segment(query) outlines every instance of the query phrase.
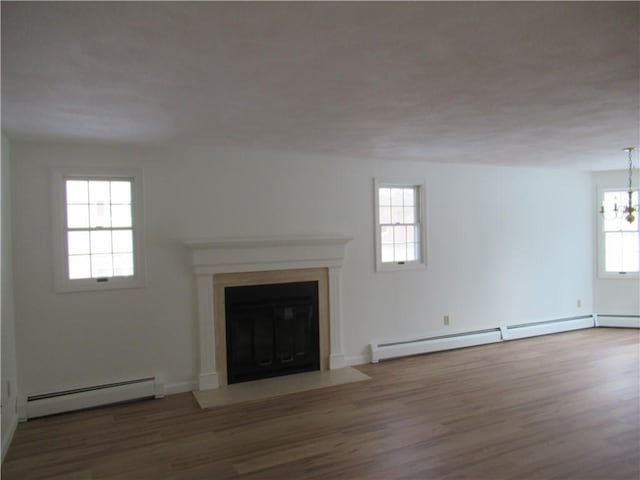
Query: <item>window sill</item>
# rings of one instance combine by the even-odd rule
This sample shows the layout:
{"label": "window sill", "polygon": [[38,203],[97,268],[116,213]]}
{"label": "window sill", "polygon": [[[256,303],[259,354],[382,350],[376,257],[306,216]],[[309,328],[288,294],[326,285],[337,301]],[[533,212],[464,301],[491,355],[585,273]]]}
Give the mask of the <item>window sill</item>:
{"label": "window sill", "polygon": [[111,277],[107,282],[99,282],[95,279],[72,280],[58,281],[55,285],[55,293],[69,293],[91,291],[97,291],[123,289],[144,288],[146,285],[143,279],[137,278],[121,278]]}
{"label": "window sill", "polygon": [[376,266],[376,272],[393,272],[411,270],[421,270],[426,269],[426,264],[422,262],[407,262],[402,264],[394,263],[378,263]]}
{"label": "window sill", "polygon": [[638,272],[616,273],[605,272],[605,273],[598,273],[598,279],[607,280],[636,280],[640,279],[640,275]]}

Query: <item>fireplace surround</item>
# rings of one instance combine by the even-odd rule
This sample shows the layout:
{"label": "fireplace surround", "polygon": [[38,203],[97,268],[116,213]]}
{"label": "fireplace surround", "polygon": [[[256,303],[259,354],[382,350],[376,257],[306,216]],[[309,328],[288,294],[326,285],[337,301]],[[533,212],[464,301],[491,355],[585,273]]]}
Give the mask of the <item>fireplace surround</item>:
{"label": "fireplace surround", "polygon": [[258,238],[223,238],[188,241],[186,245],[190,249],[194,274],[196,278],[199,334],[199,363],[198,386],[201,391],[227,385],[226,370],[226,345],[224,329],[224,289],[228,286],[313,280],[319,281],[319,344],[321,369],[332,369],[345,367],[342,339],[341,296],[341,269],[344,261],[345,249],[350,237],[335,235],[322,236],[297,236]]}

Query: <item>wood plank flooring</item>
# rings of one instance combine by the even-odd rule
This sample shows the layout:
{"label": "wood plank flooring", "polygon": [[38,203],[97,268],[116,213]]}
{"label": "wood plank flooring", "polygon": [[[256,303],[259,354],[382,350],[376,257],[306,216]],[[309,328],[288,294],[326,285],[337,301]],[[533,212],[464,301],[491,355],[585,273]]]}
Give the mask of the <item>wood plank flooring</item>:
{"label": "wood plank flooring", "polygon": [[600,328],[408,358],[359,367],[371,380],[244,404],[201,410],[190,393],[170,396],[161,400],[146,401],[34,420],[19,426],[2,468],[2,479],[225,479],[229,478],[270,479],[382,478],[387,479],[638,479],[640,475],[640,331]]}

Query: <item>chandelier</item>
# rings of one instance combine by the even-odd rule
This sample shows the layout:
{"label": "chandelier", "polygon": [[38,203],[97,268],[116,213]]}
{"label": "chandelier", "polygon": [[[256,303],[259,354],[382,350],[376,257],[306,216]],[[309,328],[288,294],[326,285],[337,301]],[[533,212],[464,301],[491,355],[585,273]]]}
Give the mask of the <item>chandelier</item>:
{"label": "chandelier", "polygon": [[613,209],[609,211],[605,211],[605,207],[603,204],[600,208],[600,212],[604,217],[619,218],[623,217],[628,223],[633,223],[636,218],[635,213],[637,211],[638,205],[633,206],[632,195],[633,197],[632,180],[633,168],[632,157],[632,153],[635,149],[635,147],[628,147],[623,149],[628,155],[628,196],[627,205],[623,208],[618,206],[617,201],[614,205]]}

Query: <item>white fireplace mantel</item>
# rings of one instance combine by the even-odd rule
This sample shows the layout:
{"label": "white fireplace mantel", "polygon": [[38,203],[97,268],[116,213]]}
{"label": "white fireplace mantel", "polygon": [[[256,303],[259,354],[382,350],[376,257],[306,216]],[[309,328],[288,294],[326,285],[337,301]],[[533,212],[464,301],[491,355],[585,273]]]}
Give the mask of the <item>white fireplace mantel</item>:
{"label": "white fireplace mantel", "polygon": [[300,236],[233,238],[218,238],[187,241],[186,244],[192,252],[192,262],[197,283],[198,318],[199,328],[199,390],[217,388],[219,384],[215,361],[215,343],[213,283],[213,276],[222,273],[251,272],[315,268],[327,268],[329,275],[329,300],[330,344],[329,369],[345,367],[342,338],[341,301],[341,268],[343,264],[346,244],[350,241],[351,237],[336,235],[324,236]]}

